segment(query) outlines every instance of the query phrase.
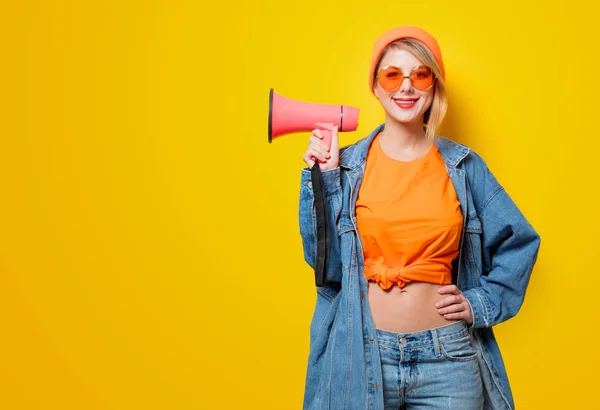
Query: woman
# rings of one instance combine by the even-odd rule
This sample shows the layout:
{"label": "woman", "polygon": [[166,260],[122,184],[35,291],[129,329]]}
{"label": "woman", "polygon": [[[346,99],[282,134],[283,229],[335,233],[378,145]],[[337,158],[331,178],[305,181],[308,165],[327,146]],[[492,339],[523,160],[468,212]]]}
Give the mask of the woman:
{"label": "woman", "polygon": [[336,129],[329,148],[321,140],[321,131],[314,130],[303,158],[309,167],[302,171],[299,213],[305,260],[314,268],[317,249],[314,201],[309,172],[317,160],[322,172],[330,224],[331,252],[328,263],[328,284],[317,288],[317,299],[310,330],[310,348],[304,402],[304,409],[397,409],[401,408],[514,409],[509,382],[491,326],[513,317],[521,307],[540,244],[539,236],[483,162],[472,150],[435,134],[446,113],[445,70],[437,40],[420,28],[403,26],[387,31],[375,42],[369,76],[371,90],[385,111],[385,123],[355,144],[339,149]]}

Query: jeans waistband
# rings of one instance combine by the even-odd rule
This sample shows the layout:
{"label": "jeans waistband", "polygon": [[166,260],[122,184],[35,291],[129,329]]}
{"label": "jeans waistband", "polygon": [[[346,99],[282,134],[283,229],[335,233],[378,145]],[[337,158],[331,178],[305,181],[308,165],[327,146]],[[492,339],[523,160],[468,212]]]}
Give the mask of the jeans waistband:
{"label": "jeans waistband", "polygon": [[415,332],[403,333],[399,333],[381,329],[376,329],[378,342],[383,343],[389,346],[396,347],[402,346],[403,348],[430,345],[436,345],[440,342],[446,341],[463,337],[468,335],[468,326],[463,319],[453,323],[430,329]]}

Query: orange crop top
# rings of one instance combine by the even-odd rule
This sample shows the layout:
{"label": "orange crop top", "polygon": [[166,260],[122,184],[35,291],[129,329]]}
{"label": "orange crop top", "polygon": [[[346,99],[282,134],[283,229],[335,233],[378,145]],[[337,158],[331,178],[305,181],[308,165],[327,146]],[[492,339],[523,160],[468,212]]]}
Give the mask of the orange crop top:
{"label": "orange crop top", "polygon": [[368,153],[365,171],[356,204],[357,226],[362,240],[365,262],[365,275],[367,280],[376,282],[386,291],[395,284],[402,288],[410,281],[420,281],[439,284],[452,284],[451,270],[453,261],[458,254],[463,221],[460,205],[454,187],[445,167],[444,161],[434,143],[426,155],[413,161],[403,162],[387,156],[380,147],[378,134],[372,143]]}

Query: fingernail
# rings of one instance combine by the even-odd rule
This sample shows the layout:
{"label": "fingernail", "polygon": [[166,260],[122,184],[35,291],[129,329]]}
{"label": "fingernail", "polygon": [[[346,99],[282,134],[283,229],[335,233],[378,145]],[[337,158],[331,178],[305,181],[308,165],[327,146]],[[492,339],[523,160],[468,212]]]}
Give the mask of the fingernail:
{"label": "fingernail", "polygon": [[436,306],[438,309],[440,307],[440,303],[436,303],[435,307]]}

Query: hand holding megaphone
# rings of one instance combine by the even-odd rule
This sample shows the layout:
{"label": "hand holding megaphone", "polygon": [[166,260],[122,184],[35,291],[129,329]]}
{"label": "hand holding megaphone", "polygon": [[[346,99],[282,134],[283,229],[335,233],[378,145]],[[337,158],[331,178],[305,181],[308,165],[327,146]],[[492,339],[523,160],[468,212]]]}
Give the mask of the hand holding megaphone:
{"label": "hand holding megaphone", "polygon": [[319,166],[322,171],[333,169],[338,166],[339,158],[339,151],[338,128],[335,124],[330,131],[327,126],[321,126],[322,129],[314,129],[309,139],[309,145],[306,152],[303,154],[302,158],[307,164],[310,169],[315,164],[315,160],[319,160]]}

